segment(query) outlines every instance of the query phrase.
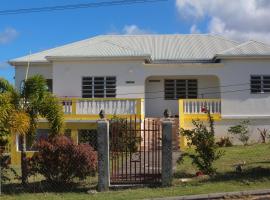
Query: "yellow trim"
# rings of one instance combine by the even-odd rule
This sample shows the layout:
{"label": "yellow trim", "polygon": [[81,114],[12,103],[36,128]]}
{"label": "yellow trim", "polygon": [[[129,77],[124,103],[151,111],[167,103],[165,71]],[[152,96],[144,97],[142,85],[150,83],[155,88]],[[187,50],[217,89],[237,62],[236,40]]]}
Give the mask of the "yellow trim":
{"label": "yellow trim", "polygon": [[81,100],[96,101],[110,101],[125,100],[142,100],[142,98],[86,98],[70,97],[62,97],[58,99],[62,100],[60,101],[69,100],[69,101],[72,100],[70,101],[74,100],[76,101]]}
{"label": "yellow trim", "polygon": [[[179,102],[179,128],[184,128],[185,123],[184,108],[184,100],[180,99]],[[181,135],[180,134],[179,140],[180,140],[179,142],[180,148],[183,148],[187,146],[187,141],[186,137],[185,137]]]}
{"label": "yellow trim", "polygon": [[78,143],[78,129],[71,129],[71,138],[77,145]]}
{"label": "yellow trim", "polygon": [[75,115],[76,115],[76,106],[77,100],[73,99],[72,99],[71,103],[72,101],[72,114]]}

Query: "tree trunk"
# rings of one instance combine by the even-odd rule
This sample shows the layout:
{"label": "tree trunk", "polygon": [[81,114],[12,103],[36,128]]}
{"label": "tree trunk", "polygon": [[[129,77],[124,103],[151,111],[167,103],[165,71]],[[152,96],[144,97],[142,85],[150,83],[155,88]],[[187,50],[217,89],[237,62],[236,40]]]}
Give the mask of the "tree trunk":
{"label": "tree trunk", "polygon": [[26,137],[24,134],[21,138],[22,149],[21,150],[21,171],[22,185],[25,186],[27,185],[27,164],[26,149]]}

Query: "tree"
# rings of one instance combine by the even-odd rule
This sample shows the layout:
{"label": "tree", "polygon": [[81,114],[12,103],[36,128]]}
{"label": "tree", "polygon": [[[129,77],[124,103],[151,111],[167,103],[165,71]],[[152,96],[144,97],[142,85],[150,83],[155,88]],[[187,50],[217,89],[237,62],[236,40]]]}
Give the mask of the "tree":
{"label": "tree", "polygon": [[248,127],[250,123],[249,120],[244,120],[242,121],[238,124],[229,128],[228,130],[229,134],[231,134],[237,136],[240,141],[245,145],[249,144],[248,143],[248,141],[250,137],[249,133],[249,129]]}
{"label": "tree", "polygon": [[[26,135],[34,135],[36,131],[39,117],[42,117],[48,120],[50,127],[50,136],[53,136],[61,132],[63,127],[63,111],[58,99],[52,94],[48,90],[47,84],[45,79],[40,75],[35,75],[24,81],[20,91],[19,91],[5,79],[0,79],[0,93],[3,95],[10,95],[9,100],[11,106],[16,110],[18,110],[25,115],[29,117],[28,128],[26,132],[19,130],[13,130],[14,133],[18,133],[23,136],[21,142],[22,144],[21,159],[22,184],[26,186],[27,180],[27,171],[26,148]],[[19,121],[18,128],[21,124]],[[19,118],[20,114],[16,117]]]}
{"label": "tree", "polygon": [[0,159],[1,167],[0,165],[1,174],[0,181],[3,181],[8,180],[8,176],[6,176],[8,172],[9,171],[13,169],[9,167],[9,161],[5,155],[4,157],[5,148],[8,143],[9,137],[11,133],[22,133],[24,134],[28,132],[30,121],[29,115],[28,115],[20,109],[16,109],[13,103],[12,102],[13,97],[14,97],[12,93],[8,92],[4,92],[6,93],[0,93]]}

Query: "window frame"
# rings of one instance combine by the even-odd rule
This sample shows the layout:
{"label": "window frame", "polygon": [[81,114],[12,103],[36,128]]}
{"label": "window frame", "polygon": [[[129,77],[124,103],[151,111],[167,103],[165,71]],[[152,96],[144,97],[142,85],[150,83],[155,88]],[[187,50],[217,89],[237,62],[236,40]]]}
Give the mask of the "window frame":
{"label": "window frame", "polygon": [[[250,77],[250,94],[270,94],[270,79],[270,75],[264,74],[251,74]],[[257,82],[260,82],[258,83],[253,83],[256,82],[256,76],[257,78]],[[269,83],[265,83],[265,81],[268,81]],[[268,79],[265,78],[268,77]],[[256,87],[257,85],[257,89]],[[267,86],[269,87],[266,87]]]}
{"label": "window frame", "polygon": [[[170,100],[187,99],[197,99],[198,97],[198,79],[164,79],[164,100]],[[169,89],[168,85],[165,85],[170,83],[167,82],[171,82],[172,88]],[[168,94],[169,92],[166,90],[171,90],[171,94],[169,95],[173,96],[170,98]],[[194,84],[195,82],[195,88],[189,88]],[[183,93],[181,97],[181,90],[184,90],[182,91]],[[197,93],[195,94],[191,94],[195,92]],[[194,90],[196,91],[193,91]]]}
{"label": "window frame", "polygon": [[[115,76],[82,76],[81,81],[81,94],[82,98],[116,98],[117,92],[117,77]],[[88,83],[90,85],[84,85],[84,82],[86,78],[89,78]],[[84,93],[84,90],[89,91],[89,93]],[[83,88],[85,87],[92,87],[90,88]],[[91,81],[91,85],[90,83]]]}

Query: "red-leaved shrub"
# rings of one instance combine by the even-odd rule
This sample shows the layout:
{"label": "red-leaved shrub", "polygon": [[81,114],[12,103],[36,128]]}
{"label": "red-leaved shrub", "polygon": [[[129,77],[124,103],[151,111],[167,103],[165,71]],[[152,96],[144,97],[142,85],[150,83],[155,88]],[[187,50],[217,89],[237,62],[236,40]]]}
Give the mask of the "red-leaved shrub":
{"label": "red-leaved shrub", "polygon": [[45,177],[48,182],[55,183],[70,183],[73,178],[77,178],[84,179],[88,176],[92,176],[96,173],[97,167],[97,154],[91,146],[87,144],[80,144],[78,145],[68,138],[64,136],[58,136],[48,139],[43,139],[38,142],[36,146],[38,151],[29,161],[28,165],[30,174],[41,174]]}

